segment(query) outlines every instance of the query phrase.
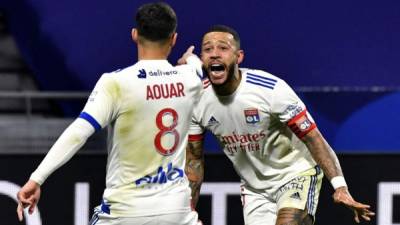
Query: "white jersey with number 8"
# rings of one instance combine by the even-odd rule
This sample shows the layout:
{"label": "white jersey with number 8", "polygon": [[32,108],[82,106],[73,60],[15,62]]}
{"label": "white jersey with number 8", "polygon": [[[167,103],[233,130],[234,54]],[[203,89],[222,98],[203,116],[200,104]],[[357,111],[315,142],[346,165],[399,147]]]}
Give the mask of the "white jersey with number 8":
{"label": "white jersey with number 8", "polygon": [[202,83],[194,68],[188,65],[174,67],[167,60],[142,60],[134,65],[122,70],[103,75],[96,85],[80,117],[90,122],[97,130],[109,125],[109,138],[106,186],[101,207],[103,212],[114,216],[131,217],[187,211],[190,207],[190,189],[184,172],[185,160],[184,154],[187,143],[189,124],[193,109],[202,89]]}

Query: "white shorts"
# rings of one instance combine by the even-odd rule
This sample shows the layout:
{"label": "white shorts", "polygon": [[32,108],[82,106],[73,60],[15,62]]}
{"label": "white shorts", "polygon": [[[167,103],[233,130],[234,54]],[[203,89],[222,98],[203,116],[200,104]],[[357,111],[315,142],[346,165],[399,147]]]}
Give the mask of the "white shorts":
{"label": "white shorts", "polygon": [[198,215],[196,211],[192,211],[177,213],[158,215],[138,217],[115,217],[110,215],[103,212],[100,209],[96,208],[93,216],[89,223],[91,225],[201,225],[201,223],[198,219]]}
{"label": "white shorts", "polygon": [[307,210],[308,214],[314,218],[316,212],[323,175],[321,170],[318,166],[301,173],[296,177],[279,188],[274,194],[270,195],[263,191],[257,190],[246,186],[242,186],[241,194],[242,196],[243,211],[245,223],[247,225],[275,225],[278,211],[282,208],[294,208],[303,210]]}

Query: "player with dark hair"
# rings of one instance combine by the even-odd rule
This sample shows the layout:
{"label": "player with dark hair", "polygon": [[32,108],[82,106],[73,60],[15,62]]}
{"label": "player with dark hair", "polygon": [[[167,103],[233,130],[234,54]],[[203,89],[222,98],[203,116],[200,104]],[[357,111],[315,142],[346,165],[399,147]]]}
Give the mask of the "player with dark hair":
{"label": "player with dark hair", "polygon": [[[195,108],[189,139],[186,172],[191,182],[193,201],[196,206],[204,174],[203,141],[203,134],[206,129],[216,136],[241,179],[241,192],[245,225],[311,225],[314,221],[323,174],[329,179],[335,191],[333,197],[335,202],[345,205],[354,212],[354,218],[357,223],[363,218],[368,221],[375,214],[369,210],[370,206],[355,201],[349,193],[337,156],[321,134],[304,104],[284,80],[261,70],[238,68],[244,57],[244,52],[240,48],[240,38],[236,31],[226,26],[218,25],[213,27],[204,34],[202,42],[201,57],[208,79],[205,83],[211,84],[205,90]],[[180,64],[191,54],[187,52],[180,60]]]}
{"label": "player with dark hair", "polygon": [[[166,60],[175,44],[177,36],[176,30],[177,18],[172,8],[165,3],[148,3],[138,9],[136,16],[137,28],[132,30],[132,37],[138,47],[138,62],[131,66],[115,72],[103,74],[97,83],[80,115],[61,135],[39,166],[32,174],[29,180],[18,193],[19,204],[17,210],[19,220],[23,219],[24,208],[29,207],[29,214],[34,211],[40,197],[40,187],[50,174],[69,160],[95,131],[109,126],[109,143],[106,180],[106,187],[101,205],[96,208],[90,224],[102,225],[139,224],[193,225],[198,223],[197,213],[190,208],[191,193],[188,180],[184,172],[186,147],[190,120],[194,105],[200,94],[203,85],[194,67],[187,65],[174,67]],[[191,60],[201,63],[198,58],[191,56]]]}

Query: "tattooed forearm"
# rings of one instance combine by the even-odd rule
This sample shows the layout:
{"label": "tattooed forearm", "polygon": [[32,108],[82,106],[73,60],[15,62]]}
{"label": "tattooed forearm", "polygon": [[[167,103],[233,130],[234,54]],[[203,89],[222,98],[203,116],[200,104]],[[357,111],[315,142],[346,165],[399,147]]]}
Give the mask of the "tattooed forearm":
{"label": "tattooed forearm", "polygon": [[343,176],[342,171],[337,156],[321,134],[318,129],[314,129],[307,134],[302,139],[307,146],[312,155],[314,159],[322,169],[329,180],[336,176]]}
{"label": "tattooed forearm", "polygon": [[201,185],[203,181],[204,173],[204,162],[203,147],[202,149],[203,144],[202,141],[191,141],[188,145],[186,151],[187,152],[186,157],[186,164],[185,171],[190,183],[190,185],[192,192],[192,201],[193,207],[196,207],[199,198]]}
{"label": "tattooed forearm", "polygon": [[277,216],[277,220],[276,224],[279,225],[312,225],[313,221],[310,215],[309,216],[306,210],[295,209],[293,208],[283,208],[281,209],[280,209]]}

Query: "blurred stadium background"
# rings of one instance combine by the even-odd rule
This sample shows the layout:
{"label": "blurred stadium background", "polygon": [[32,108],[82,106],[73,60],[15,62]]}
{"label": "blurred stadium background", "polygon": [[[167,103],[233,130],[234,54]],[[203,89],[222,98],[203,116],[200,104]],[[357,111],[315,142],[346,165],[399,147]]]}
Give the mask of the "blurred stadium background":
{"label": "blurred stadium background", "polygon": [[[386,225],[400,225],[400,132],[400,75],[400,2],[364,0],[327,2],[314,0],[308,1],[245,1],[241,0],[223,1],[171,1],[166,1],[175,8],[178,18],[178,42],[169,60],[174,63],[190,44],[194,44],[198,54],[202,35],[212,24],[226,24],[236,29],[241,36],[245,57],[242,67],[263,69],[286,80],[304,100],[321,130],[340,157],[349,184],[355,198],[368,202],[379,215],[369,224]],[[130,37],[130,31],[134,26],[134,15],[137,7],[147,1],[93,1],[0,0],[0,218],[6,218],[0,224],[18,224],[15,214],[16,205],[12,195],[16,185],[22,185],[58,136],[79,113],[90,91],[101,74],[131,65],[136,61],[136,47]],[[39,220],[26,221],[32,225],[70,224],[86,225],[90,211],[99,201],[104,184],[106,131],[101,131],[93,136],[74,159],[51,177],[43,188]],[[227,182],[239,182],[229,162],[222,155],[216,142],[212,137],[207,137],[206,176],[207,186],[199,206],[200,216],[207,225],[242,224],[240,202],[237,193],[231,193]],[[322,191],[316,224],[352,224],[352,216],[347,210],[333,204],[330,197],[332,191],[327,182]],[[224,190],[228,191],[216,195],[214,189]],[[76,193],[90,193],[87,199]]]}

